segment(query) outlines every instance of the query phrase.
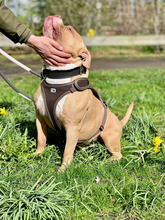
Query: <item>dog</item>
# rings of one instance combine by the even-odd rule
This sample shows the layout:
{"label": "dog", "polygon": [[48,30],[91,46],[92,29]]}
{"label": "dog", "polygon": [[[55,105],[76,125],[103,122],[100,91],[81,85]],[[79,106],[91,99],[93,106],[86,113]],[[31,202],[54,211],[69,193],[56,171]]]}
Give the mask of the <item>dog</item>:
{"label": "dog", "polygon": [[[111,155],[113,159],[122,159],[120,141],[122,134],[122,127],[126,124],[130,117],[134,105],[132,102],[129,107],[125,116],[121,121],[104,105],[103,101],[96,96],[91,89],[86,89],[81,91],[77,91],[64,95],[53,110],[53,114],[55,114],[60,125],[65,131],[65,135],[66,141],[60,170],[64,171],[71,162],[73,158],[74,151],[78,141],[96,141],[101,138]],[[58,77],[49,77],[49,74],[43,77],[43,79],[50,89],[52,93],[56,93],[56,89],[51,87],[55,84],[60,88],[62,84],[68,84],[80,79],[87,80],[91,61],[91,57],[81,37],[72,26],[64,26],[61,16],[57,15],[58,16],[50,16],[45,19],[43,26],[43,35],[53,39],[63,46],[64,51],[71,54],[70,63],[62,67],[53,67],[46,63],[45,63],[44,67],[46,71],[53,72],[53,71],[58,72]],[[40,85],[34,96],[34,101],[36,112],[37,142],[37,148],[35,153],[40,153],[44,151],[46,144],[47,135],[49,127],[55,130],[57,129],[52,124],[49,114],[48,106],[46,106],[44,99],[44,92]],[[71,71],[82,66],[85,68],[85,71],[77,75],[70,76],[63,78],[62,75],[65,71]],[[98,130],[102,123],[104,124],[102,129]]]}

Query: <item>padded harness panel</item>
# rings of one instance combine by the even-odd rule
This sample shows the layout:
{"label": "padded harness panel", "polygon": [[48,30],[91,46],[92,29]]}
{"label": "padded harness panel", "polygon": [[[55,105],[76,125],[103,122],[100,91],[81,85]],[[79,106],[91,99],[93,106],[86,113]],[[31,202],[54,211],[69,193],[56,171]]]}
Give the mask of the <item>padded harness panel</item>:
{"label": "padded harness panel", "polygon": [[65,95],[78,91],[84,91],[84,90],[89,88],[89,80],[88,82],[87,78],[79,78],[81,79],[77,79],[72,82],[63,84],[49,84],[44,80],[42,81],[41,86],[44,97],[44,100],[45,104],[48,114],[50,120],[53,127],[60,132],[63,130],[63,129],[57,118],[56,113],[56,107],[58,103]]}
{"label": "padded harness panel", "polygon": [[106,123],[107,111],[107,106],[106,104],[100,96],[98,92],[94,89],[89,86],[89,82],[87,78],[78,78],[72,82],[63,84],[48,84],[44,78],[41,84],[41,85],[44,101],[48,114],[50,120],[52,125],[59,133],[63,133],[64,132],[64,128],[61,125],[61,124],[57,118],[56,113],[56,108],[59,101],[66,95],[70,93],[73,93],[77,91],[79,92],[83,91],[87,89],[91,89],[91,92],[92,90],[94,96],[100,100],[104,108],[104,117],[101,125],[97,132],[92,136],[89,140],[95,137],[98,133],[104,129],[105,121]]}

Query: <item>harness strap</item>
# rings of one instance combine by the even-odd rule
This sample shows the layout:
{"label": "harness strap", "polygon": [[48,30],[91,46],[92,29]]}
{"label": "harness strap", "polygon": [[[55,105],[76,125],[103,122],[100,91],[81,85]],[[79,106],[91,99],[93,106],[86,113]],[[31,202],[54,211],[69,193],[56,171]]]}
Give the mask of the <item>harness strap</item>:
{"label": "harness strap", "polygon": [[104,115],[101,125],[95,134],[92,135],[88,140],[84,141],[78,141],[78,143],[86,143],[93,139],[95,137],[102,131],[104,130],[105,125],[107,117],[107,106],[106,102],[102,99],[100,95],[94,88],[90,87],[91,90],[94,96],[100,100],[104,108]]}

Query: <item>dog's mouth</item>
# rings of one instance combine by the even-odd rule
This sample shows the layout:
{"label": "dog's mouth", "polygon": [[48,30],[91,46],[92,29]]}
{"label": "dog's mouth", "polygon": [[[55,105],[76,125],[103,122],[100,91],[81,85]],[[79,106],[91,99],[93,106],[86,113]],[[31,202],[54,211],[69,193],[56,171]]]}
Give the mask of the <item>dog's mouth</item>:
{"label": "dog's mouth", "polygon": [[55,15],[57,16],[50,16],[45,19],[42,30],[43,34],[43,35],[56,40],[57,36],[58,38],[59,32],[59,26],[63,25],[63,21],[60,15]]}
{"label": "dog's mouth", "polygon": [[57,26],[56,28],[54,27],[51,29],[53,30],[52,33],[52,37],[55,41],[59,35],[60,31],[59,33],[59,28]]}

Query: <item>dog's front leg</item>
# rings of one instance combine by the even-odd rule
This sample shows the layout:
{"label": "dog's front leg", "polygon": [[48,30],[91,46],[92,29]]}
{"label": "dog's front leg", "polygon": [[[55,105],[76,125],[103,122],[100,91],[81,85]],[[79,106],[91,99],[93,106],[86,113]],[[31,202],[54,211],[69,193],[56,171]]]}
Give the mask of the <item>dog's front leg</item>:
{"label": "dog's front leg", "polygon": [[48,126],[45,121],[39,114],[40,113],[36,113],[36,119],[37,135],[37,148],[35,152],[35,154],[43,152],[45,148],[46,144],[47,135],[48,131]]}
{"label": "dog's front leg", "polygon": [[66,131],[66,141],[63,157],[62,164],[60,168],[60,170],[64,171],[71,162],[72,161],[75,148],[78,141],[79,134],[79,130],[77,126],[69,126],[69,127]]}

